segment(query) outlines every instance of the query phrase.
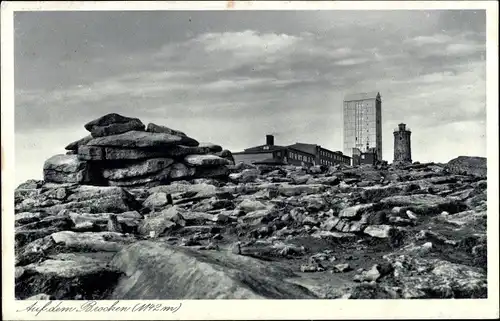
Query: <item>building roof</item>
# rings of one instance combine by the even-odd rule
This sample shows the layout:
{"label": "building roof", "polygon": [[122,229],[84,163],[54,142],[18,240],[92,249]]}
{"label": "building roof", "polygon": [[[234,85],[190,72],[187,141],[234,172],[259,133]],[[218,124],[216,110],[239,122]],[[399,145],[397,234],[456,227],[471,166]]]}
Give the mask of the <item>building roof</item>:
{"label": "building roof", "polygon": [[[261,151],[266,152],[280,150],[286,149],[286,147],[285,146],[273,145],[260,145],[258,146],[252,147],[245,149],[244,148],[244,152],[259,152]],[[263,147],[264,147],[267,146],[270,148],[264,150]]]}
{"label": "building roof", "polygon": [[379,92],[375,91],[374,92],[358,93],[352,94],[348,94],[344,97],[344,101],[353,101],[360,100],[375,99],[380,96]]}
{"label": "building roof", "polygon": [[290,148],[291,148],[307,153],[314,155],[316,155],[316,148],[319,146],[315,144],[297,143],[296,143],[291,145],[287,146]]}
{"label": "building roof", "polygon": [[350,156],[343,155],[343,153],[339,151],[332,151],[320,146],[321,145],[314,144],[300,143],[296,143],[287,147],[291,148],[304,152],[314,155],[316,155],[316,151],[318,147],[325,150],[345,157],[349,157]]}

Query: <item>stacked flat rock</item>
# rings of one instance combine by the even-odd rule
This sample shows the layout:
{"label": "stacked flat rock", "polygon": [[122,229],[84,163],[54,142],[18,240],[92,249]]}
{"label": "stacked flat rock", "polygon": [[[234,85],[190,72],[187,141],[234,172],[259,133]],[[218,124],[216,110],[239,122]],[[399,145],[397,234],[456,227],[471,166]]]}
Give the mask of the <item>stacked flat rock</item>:
{"label": "stacked flat rock", "polygon": [[176,180],[187,180],[197,178],[211,178],[226,177],[229,173],[227,166],[234,162],[231,152],[227,150],[223,150],[221,146],[209,143],[201,143],[180,131],[151,123],[146,126],[137,118],[130,118],[112,112],[88,123],[84,126],[91,134],[66,146],[67,155],[56,155],[48,159],[44,165],[44,178],[46,182],[120,186],[153,186],[167,183]]}

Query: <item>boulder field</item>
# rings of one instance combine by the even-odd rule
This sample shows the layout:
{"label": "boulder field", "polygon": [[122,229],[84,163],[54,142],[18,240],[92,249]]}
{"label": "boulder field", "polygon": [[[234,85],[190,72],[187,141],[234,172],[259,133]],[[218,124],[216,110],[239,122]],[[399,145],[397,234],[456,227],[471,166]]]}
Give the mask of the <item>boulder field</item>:
{"label": "boulder field", "polygon": [[155,125],[144,126],[139,120],[111,114],[84,125],[92,136],[68,145],[69,155],[59,155],[44,164],[44,181],[28,180],[15,190],[15,291],[17,300],[38,297],[67,300],[112,299],[408,299],[431,298],[485,298],[487,294],[486,237],[486,221],[487,217],[485,159],[461,157],[446,164],[424,164],[365,166],[352,168],[347,166],[315,167],[234,165],[221,148],[211,144],[202,145],[182,132]]}

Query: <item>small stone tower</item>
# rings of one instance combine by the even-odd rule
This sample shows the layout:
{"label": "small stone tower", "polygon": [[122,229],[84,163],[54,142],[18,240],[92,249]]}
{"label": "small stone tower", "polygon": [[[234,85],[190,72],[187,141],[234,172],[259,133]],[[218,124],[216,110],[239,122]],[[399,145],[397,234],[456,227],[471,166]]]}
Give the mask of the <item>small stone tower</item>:
{"label": "small stone tower", "polygon": [[398,128],[394,132],[394,163],[412,163],[411,152],[411,130],[407,129],[405,124],[402,123],[398,125]]}

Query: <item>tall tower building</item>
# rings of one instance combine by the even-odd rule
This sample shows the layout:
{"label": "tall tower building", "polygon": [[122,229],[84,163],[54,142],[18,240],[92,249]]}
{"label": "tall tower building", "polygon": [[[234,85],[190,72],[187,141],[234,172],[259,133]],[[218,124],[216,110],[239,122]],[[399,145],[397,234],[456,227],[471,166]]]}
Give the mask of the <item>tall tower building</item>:
{"label": "tall tower building", "polygon": [[407,129],[405,124],[401,123],[395,131],[394,129],[394,159],[393,163],[412,163],[411,152],[411,132],[408,127]]}
{"label": "tall tower building", "polygon": [[369,152],[374,150],[376,153],[377,160],[382,160],[382,130],[381,97],[379,92],[372,92],[368,93],[363,93],[346,95],[343,102],[343,122],[344,126],[343,137],[343,154],[353,157],[353,148],[357,148],[361,152]]}

